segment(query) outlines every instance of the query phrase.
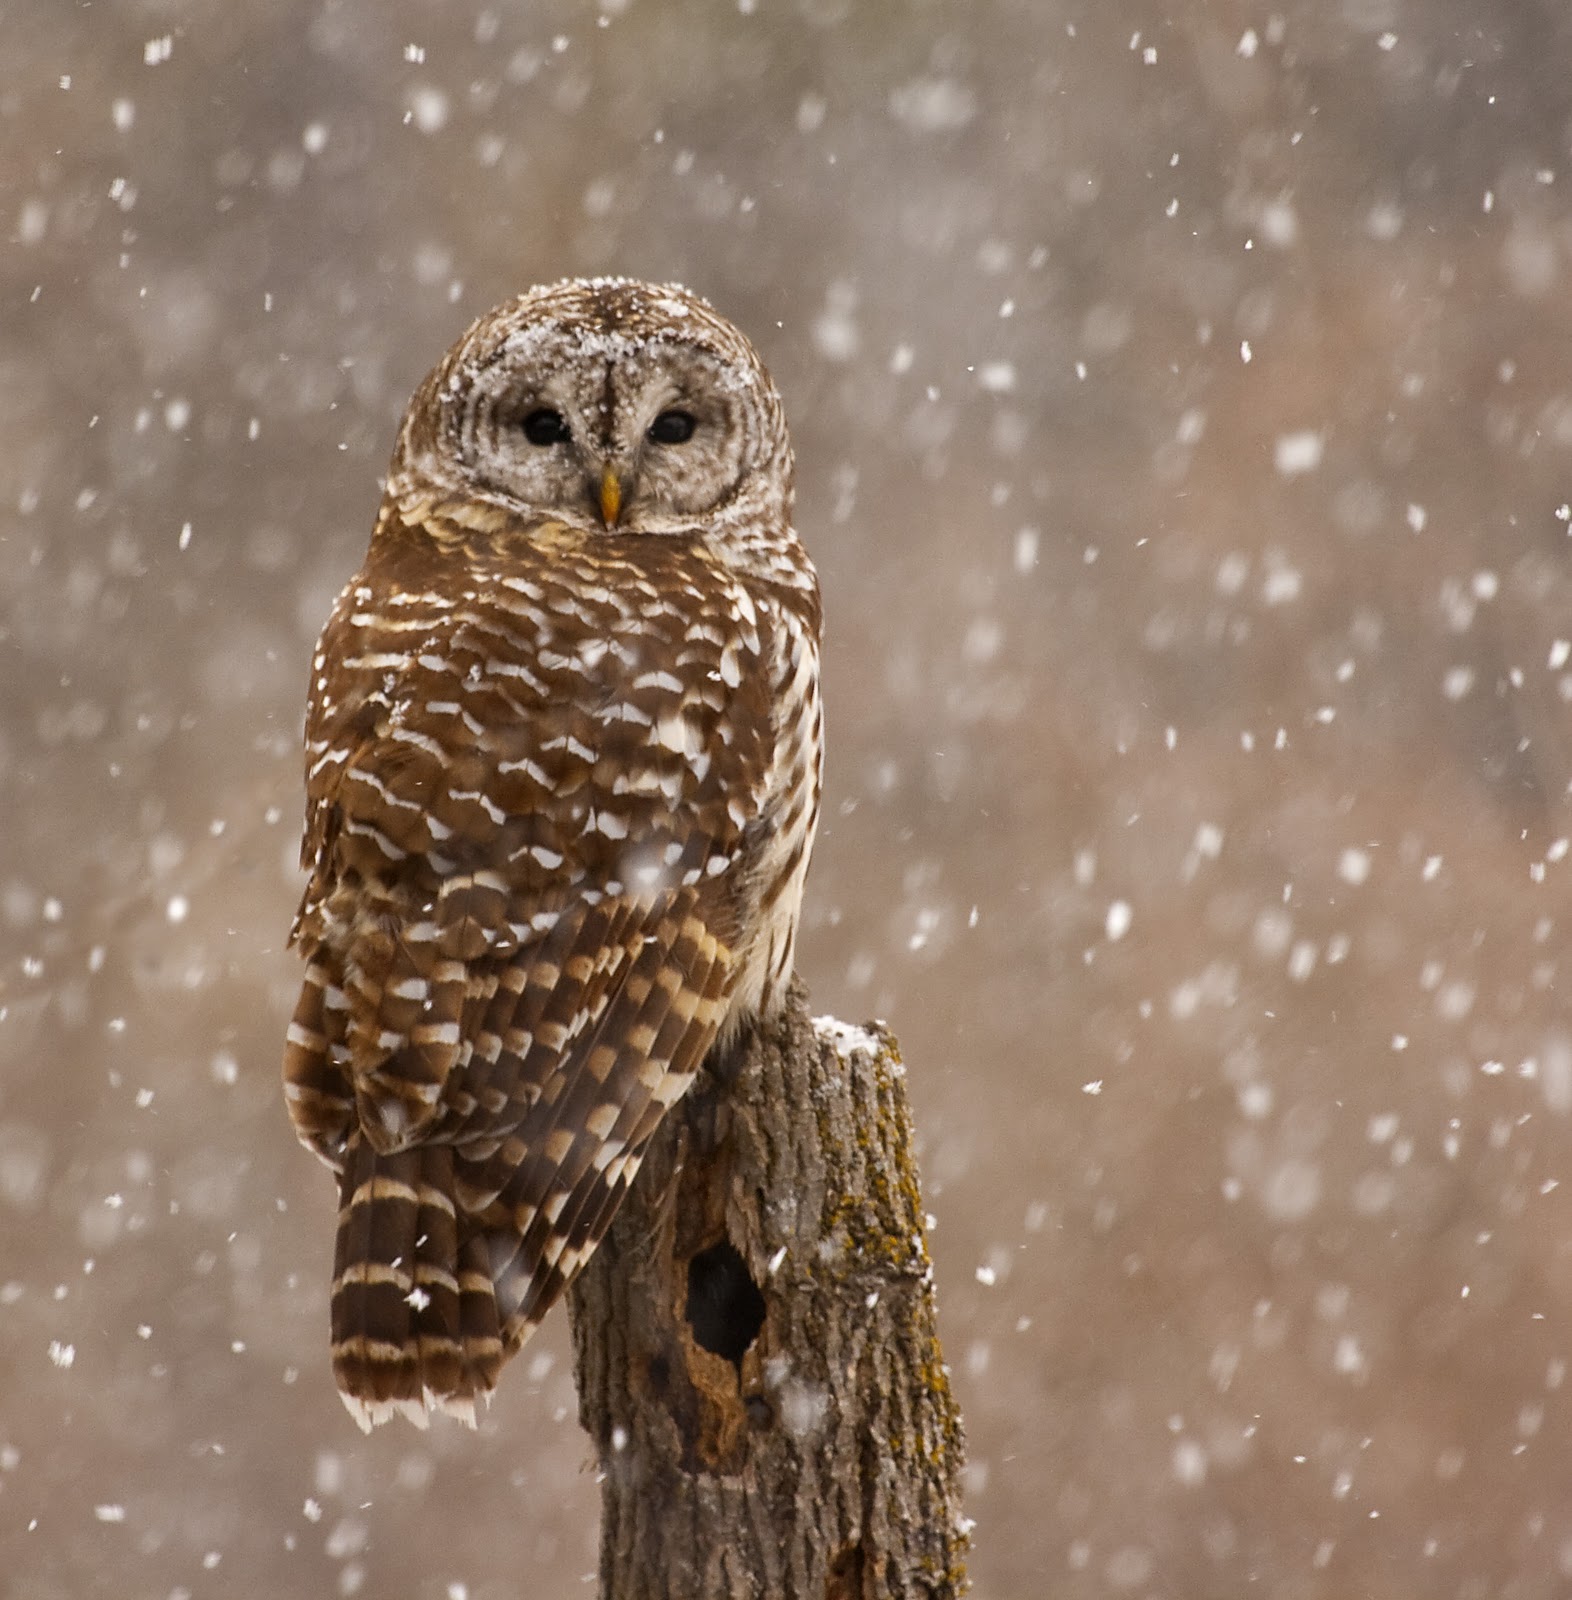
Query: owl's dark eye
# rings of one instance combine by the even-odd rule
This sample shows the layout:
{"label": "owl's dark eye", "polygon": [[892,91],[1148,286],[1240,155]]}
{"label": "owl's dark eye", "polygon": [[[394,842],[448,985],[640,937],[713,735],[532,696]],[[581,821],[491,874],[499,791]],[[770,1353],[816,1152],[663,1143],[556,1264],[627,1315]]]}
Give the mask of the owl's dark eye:
{"label": "owl's dark eye", "polygon": [[533,445],[544,447],[567,442],[571,439],[571,432],[563,416],[557,410],[542,408],[530,412],[523,420],[523,431],[528,441]]}
{"label": "owl's dark eye", "polygon": [[691,439],[697,426],[696,418],[690,413],[680,410],[668,410],[659,414],[648,429],[648,437],[653,444],[672,445],[684,443]]}

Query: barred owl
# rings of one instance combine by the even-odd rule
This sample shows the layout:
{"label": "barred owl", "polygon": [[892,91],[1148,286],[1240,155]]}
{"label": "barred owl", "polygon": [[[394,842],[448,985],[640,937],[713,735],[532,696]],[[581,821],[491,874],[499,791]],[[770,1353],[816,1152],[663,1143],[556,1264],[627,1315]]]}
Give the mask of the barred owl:
{"label": "barred owl", "polygon": [[793,461],[780,399],[750,343],[704,302],[680,287],[595,279],[535,289],[475,322],[416,391],[402,424],[365,564],[340,594],[314,658],[307,722],[306,891],[291,935],[308,965],[285,1051],[285,1097],[298,1137],[338,1175],[339,1205],[331,1312],[333,1369],[345,1403],[363,1428],[401,1413],[422,1426],[435,1408],[466,1419],[595,1248],[636,1174],[646,1142],[708,1056],[783,1001],[820,795],[819,600],[816,572],[792,529]]}

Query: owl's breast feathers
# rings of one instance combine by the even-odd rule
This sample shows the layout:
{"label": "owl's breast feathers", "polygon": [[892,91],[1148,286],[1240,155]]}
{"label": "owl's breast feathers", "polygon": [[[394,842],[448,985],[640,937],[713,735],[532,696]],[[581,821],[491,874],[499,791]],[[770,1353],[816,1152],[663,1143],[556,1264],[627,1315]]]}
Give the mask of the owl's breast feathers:
{"label": "owl's breast feathers", "polygon": [[[285,1071],[298,1132],[335,1166],[357,1123],[380,1150],[488,1131],[487,1106],[508,1126],[563,1065],[574,1035],[588,1039],[649,940],[664,937],[710,973],[689,1019],[708,1043],[737,1005],[756,1011],[787,965],[818,798],[817,597],[730,572],[699,539],[582,533],[558,523],[519,524],[481,539],[435,507],[414,527],[387,511],[363,570],[341,593],[314,660],[307,728],[307,821],[302,860],[311,875],[293,933],[311,963]],[[509,1060],[514,1081],[503,1091],[493,1082]]]}

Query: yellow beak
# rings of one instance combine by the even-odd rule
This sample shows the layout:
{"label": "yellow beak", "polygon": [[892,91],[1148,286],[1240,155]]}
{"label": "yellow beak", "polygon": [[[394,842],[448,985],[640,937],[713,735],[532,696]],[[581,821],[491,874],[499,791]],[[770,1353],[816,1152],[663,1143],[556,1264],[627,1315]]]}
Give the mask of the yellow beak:
{"label": "yellow beak", "polygon": [[604,522],[608,528],[616,525],[619,519],[622,503],[622,486],[619,478],[613,467],[608,463],[603,468],[600,484],[600,504]]}

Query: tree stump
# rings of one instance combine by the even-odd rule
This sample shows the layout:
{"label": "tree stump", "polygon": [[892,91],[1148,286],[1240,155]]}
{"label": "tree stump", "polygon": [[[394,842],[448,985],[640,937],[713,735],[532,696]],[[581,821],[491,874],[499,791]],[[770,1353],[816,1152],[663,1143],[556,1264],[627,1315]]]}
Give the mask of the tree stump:
{"label": "tree stump", "polygon": [[809,1019],[800,983],[783,1018],[744,1045],[723,1075],[707,1071],[655,1134],[632,1192],[570,1296],[581,1421],[595,1443],[603,1477],[600,1600],[931,1600],[963,1594],[969,1526],[958,1503],[964,1440],[936,1330],[932,1274],[900,1054],[889,1032]]}

